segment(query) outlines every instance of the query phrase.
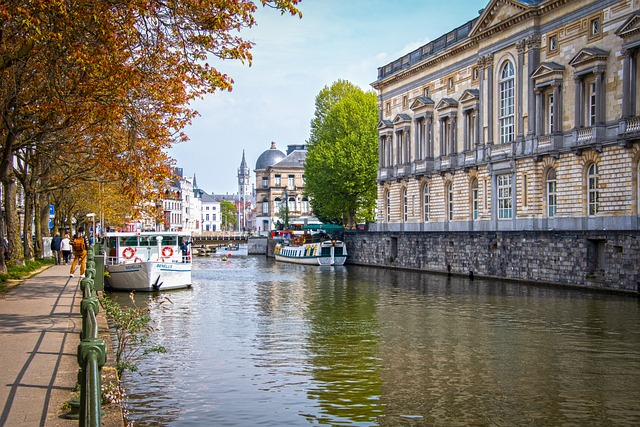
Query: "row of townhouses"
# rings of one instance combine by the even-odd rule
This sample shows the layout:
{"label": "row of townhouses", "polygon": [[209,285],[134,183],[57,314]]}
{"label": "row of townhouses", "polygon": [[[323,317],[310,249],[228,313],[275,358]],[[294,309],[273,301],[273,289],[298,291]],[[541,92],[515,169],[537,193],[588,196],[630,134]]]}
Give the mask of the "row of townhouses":
{"label": "row of townhouses", "polygon": [[640,193],[640,83],[638,74],[640,38],[640,0],[491,0],[476,18],[399,59],[379,68],[377,80],[371,85],[379,92],[379,125],[378,218],[372,229],[394,231],[552,230],[639,229]]}

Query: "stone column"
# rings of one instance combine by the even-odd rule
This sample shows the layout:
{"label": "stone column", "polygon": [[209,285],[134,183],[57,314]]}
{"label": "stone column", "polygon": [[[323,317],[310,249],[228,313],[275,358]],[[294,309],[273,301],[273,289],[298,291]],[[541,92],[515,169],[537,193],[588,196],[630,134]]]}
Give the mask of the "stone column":
{"label": "stone column", "polygon": [[535,130],[534,132],[535,136],[542,136],[543,122],[543,90],[540,88],[536,88],[534,92],[535,92],[535,112],[534,116],[535,126]]}
{"label": "stone column", "polygon": [[603,82],[604,70],[594,70],[595,78],[596,101],[596,105],[595,120],[596,124],[604,124],[604,106],[605,92]]}
{"label": "stone column", "polygon": [[477,140],[477,145],[484,145],[483,119],[483,114],[484,110],[483,106],[484,102],[484,92],[485,94],[484,85],[485,85],[484,78],[484,57],[480,57],[477,61],[479,72],[479,104],[477,116],[476,121],[477,125],[481,131]]}
{"label": "stone column", "polygon": [[493,109],[493,99],[494,95],[493,82],[494,77],[493,74],[493,54],[488,54],[490,55],[486,55],[487,73],[487,89],[488,95],[487,100],[488,118],[487,123],[488,127],[487,138],[487,144],[492,146],[493,142],[493,130],[494,126]]}
{"label": "stone column", "polygon": [[539,35],[535,35],[526,39],[528,51],[527,71],[527,75],[529,79],[528,84],[528,135],[533,135],[536,131],[534,128],[536,115],[535,104],[536,96],[533,82],[530,78],[539,65],[540,61],[540,53],[541,39]]}
{"label": "stone column", "polygon": [[450,126],[451,132],[450,130],[451,151],[451,155],[455,155],[457,151],[456,143],[457,137],[456,138],[457,128],[457,122],[456,115],[452,114],[450,118]]}
{"label": "stone column", "polygon": [[463,150],[466,151],[469,149],[469,113],[467,112],[463,112]]}
{"label": "stone column", "polygon": [[517,109],[517,139],[521,140],[524,136],[524,126],[523,103],[523,88],[525,76],[524,67],[524,63],[525,39],[516,43],[517,54],[517,97],[516,101]]}
{"label": "stone column", "polygon": [[631,71],[631,62],[633,58],[632,50],[628,49],[623,49],[623,71],[622,94],[622,117],[626,118],[631,116],[630,111],[631,107],[630,100],[630,91],[631,83],[630,79]]}
{"label": "stone column", "polygon": [[562,81],[556,81],[553,85],[553,90],[554,110],[553,115],[554,129],[553,133],[558,134],[562,134]]}

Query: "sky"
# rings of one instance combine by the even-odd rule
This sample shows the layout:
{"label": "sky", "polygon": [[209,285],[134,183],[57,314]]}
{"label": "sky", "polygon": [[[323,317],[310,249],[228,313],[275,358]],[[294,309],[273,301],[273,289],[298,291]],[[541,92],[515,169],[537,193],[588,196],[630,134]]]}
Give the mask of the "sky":
{"label": "sky", "polygon": [[252,66],[236,61],[219,61],[215,67],[234,78],[232,92],[217,92],[191,104],[201,114],[184,130],[190,140],[174,146],[168,153],[188,177],[196,176],[198,187],[208,193],[231,194],[238,192],[237,173],[244,153],[250,171],[251,181],[255,185],[254,166],[259,155],[270,147],[273,140],[278,149],[286,153],[287,145],[306,143],[315,109],[315,98],[321,90],[338,80],[347,80],[365,90],[373,90],[371,85],[377,78],[377,69],[395,60],[478,16],[478,12],[488,4],[489,0],[303,0],[299,5],[303,18],[282,15],[276,10],[260,7],[256,14],[257,26],[242,32],[245,38],[254,42]]}

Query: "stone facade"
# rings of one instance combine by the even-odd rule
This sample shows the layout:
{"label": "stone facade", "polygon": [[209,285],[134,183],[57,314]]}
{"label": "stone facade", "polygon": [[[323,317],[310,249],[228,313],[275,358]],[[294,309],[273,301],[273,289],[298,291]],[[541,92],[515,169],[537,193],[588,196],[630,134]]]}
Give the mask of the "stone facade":
{"label": "stone facade", "polygon": [[638,74],[640,42],[640,0],[491,0],[477,18],[409,54],[378,69],[378,79],[373,85],[379,95],[380,119],[379,128],[378,217],[372,231],[538,231],[640,230],[640,78]]}
{"label": "stone facade", "polygon": [[362,265],[482,277],[492,277],[538,284],[542,283],[581,287],[637,294],[640,289],[640,231],[598,231],[576,232],[543,231],[497,232],[374,232],[369,233],[346,231],[345,236],[349,254],[348,263]]}
{"label": "stone facade", "polygon": [[[285,219],[281,217],[282,209],[285,205],[289,207],[289,222],[309,220],[312,216],[310,203],[304,194],[304,162],[307,152],[306,145],[289,145],[286,156],[282,153],[282,157],[274,157],[274,163],[262,166],[259,158],[255,168],[256,180],[255,194],[256,202],[256,221],[255,226],[260,233],[265,235],[270,231],[276,229],[278,222],[283,223]],[[270,151],[276,150],[274,142]]]}

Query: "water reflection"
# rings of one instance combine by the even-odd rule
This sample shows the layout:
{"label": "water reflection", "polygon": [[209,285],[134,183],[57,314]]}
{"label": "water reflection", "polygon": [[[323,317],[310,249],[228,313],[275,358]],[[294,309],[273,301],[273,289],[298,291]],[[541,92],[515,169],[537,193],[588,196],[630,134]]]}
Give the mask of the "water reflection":
{"label": "water reflection", "polygon": [[140,363],[140,373],[127,375],[125,380],[130,393],[129,410],[136,425],[171,426],[201,425],[232,426],[262,425],[279,426],[311,425],[390,426],[454,425],[640,425],[640,309],[635,298],[563,290],[359,267],[319,268],[277,264],[260,256],[224,261],[215,258],[196,260],[193,290],[167,293],[173,302],[169,310],[154,313],[161,343],[168,348],[169,354],[147,355]]}

